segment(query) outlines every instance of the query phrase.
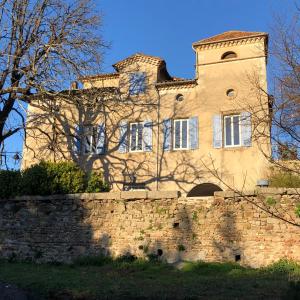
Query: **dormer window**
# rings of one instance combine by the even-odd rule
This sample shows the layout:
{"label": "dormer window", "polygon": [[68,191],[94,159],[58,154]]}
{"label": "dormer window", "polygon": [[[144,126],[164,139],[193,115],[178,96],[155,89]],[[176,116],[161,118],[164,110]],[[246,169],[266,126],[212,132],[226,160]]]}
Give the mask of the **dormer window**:
{"label": "dormer window", "polygon": [[237,54],[236,53],[232,51],[227,51],[229,52],[226,52],[223,54],[221,58],[222,60],[227,59],[237,58]]}
{"label": "dormer window", "polygon": [[146,87],[146,73],[144,72],[134,72],[136,73],[131,73],[129,79],[129,94],[132,95],[137,95],[143,93],[145,93]]}

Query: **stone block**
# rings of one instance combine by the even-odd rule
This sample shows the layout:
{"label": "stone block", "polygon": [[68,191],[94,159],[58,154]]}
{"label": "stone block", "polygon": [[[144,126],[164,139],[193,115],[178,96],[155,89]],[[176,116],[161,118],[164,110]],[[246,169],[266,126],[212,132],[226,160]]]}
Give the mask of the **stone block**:
{"label": "stone block", "polygon": [[285,194],[287,193],[287,189],[285,188],[274,188],[268,187],[266,188],[258,188],[257,190],[258,194],[278,194],[280,195]]}
{"label": "stone block", "polygon": [[94,195],[94,199],[101,200],[117,200],[121,199],[121,192],[106,192],[102,193],[95,193]]}
{"label": "stone block", "polygon": [[235,197],[235,195],[234,191],[216,191],[218,192],[214,192],[214,196],[218,197],[229,198]]}
{"label": "stone block", "polygon": [[133,200],[146,199],[147,197],[147,191],[122,191],[121,194],[121,199],[128,200]]}
{"label": "stone block", "polygon": [[180,197],[180,192],[178,191],[148,191],[148,199],[163,199],[163,198],[167,199],[172,198],[176,198]]}
{"label": "stone block", "polygon": [[286,191],[287,189],[287,194],[290,195],[298,195],[300,198],[300,188],[287,188]]}

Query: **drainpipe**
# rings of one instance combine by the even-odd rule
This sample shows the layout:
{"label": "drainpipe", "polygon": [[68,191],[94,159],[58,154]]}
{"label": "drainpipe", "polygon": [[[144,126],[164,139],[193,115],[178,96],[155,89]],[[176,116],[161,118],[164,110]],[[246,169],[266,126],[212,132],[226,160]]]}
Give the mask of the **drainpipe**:
{"label": "drainpipe", "polygon": [[155,86],[156,91],[158,95],[157,110],[157,147],[156,152],[157,150],[156,159],[156,190],[158,190],[159,186],[159,164],[160,158],[159,160],[160,146],[160,95],[157,86]]}
{"label": "drainpipe", "polygon": [[196,59],[195,72],[196,78],[198,81],[198,53],[192,44],[192,48],[196,55]]}

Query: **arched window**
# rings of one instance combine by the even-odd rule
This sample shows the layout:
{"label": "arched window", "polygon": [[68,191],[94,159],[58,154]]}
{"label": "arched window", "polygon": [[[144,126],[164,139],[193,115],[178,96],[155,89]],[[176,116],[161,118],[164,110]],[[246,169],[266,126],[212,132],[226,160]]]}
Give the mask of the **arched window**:
{"label": "arched window", "polygon": [[225,52],[221,57],[222,60],[225,59],[237,58],[237,54],[236,53],[232,51],[227,51],[229,52]]}
{"label": "arched window", "polygon": [[218,186],[214,184],[210,183],[205,183],[195,186],[187,195],[187,197],[192,197],[209,196],[213,196],[215,191],[222,191],[222,189]]}

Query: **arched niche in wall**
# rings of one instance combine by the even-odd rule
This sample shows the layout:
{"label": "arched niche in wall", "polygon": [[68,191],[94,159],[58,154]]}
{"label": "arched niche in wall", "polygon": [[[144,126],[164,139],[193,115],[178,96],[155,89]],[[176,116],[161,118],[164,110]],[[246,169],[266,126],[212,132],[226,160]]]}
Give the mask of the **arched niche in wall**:
{"label": "arched niche in wall", "polygon": [[213,196],[215,191],[222,191],[222,190],[218,185],[211,183],[204,183],[197,185],[191,189],[189,193],[188,192],[187,197],[194,197],[209,196]]}

